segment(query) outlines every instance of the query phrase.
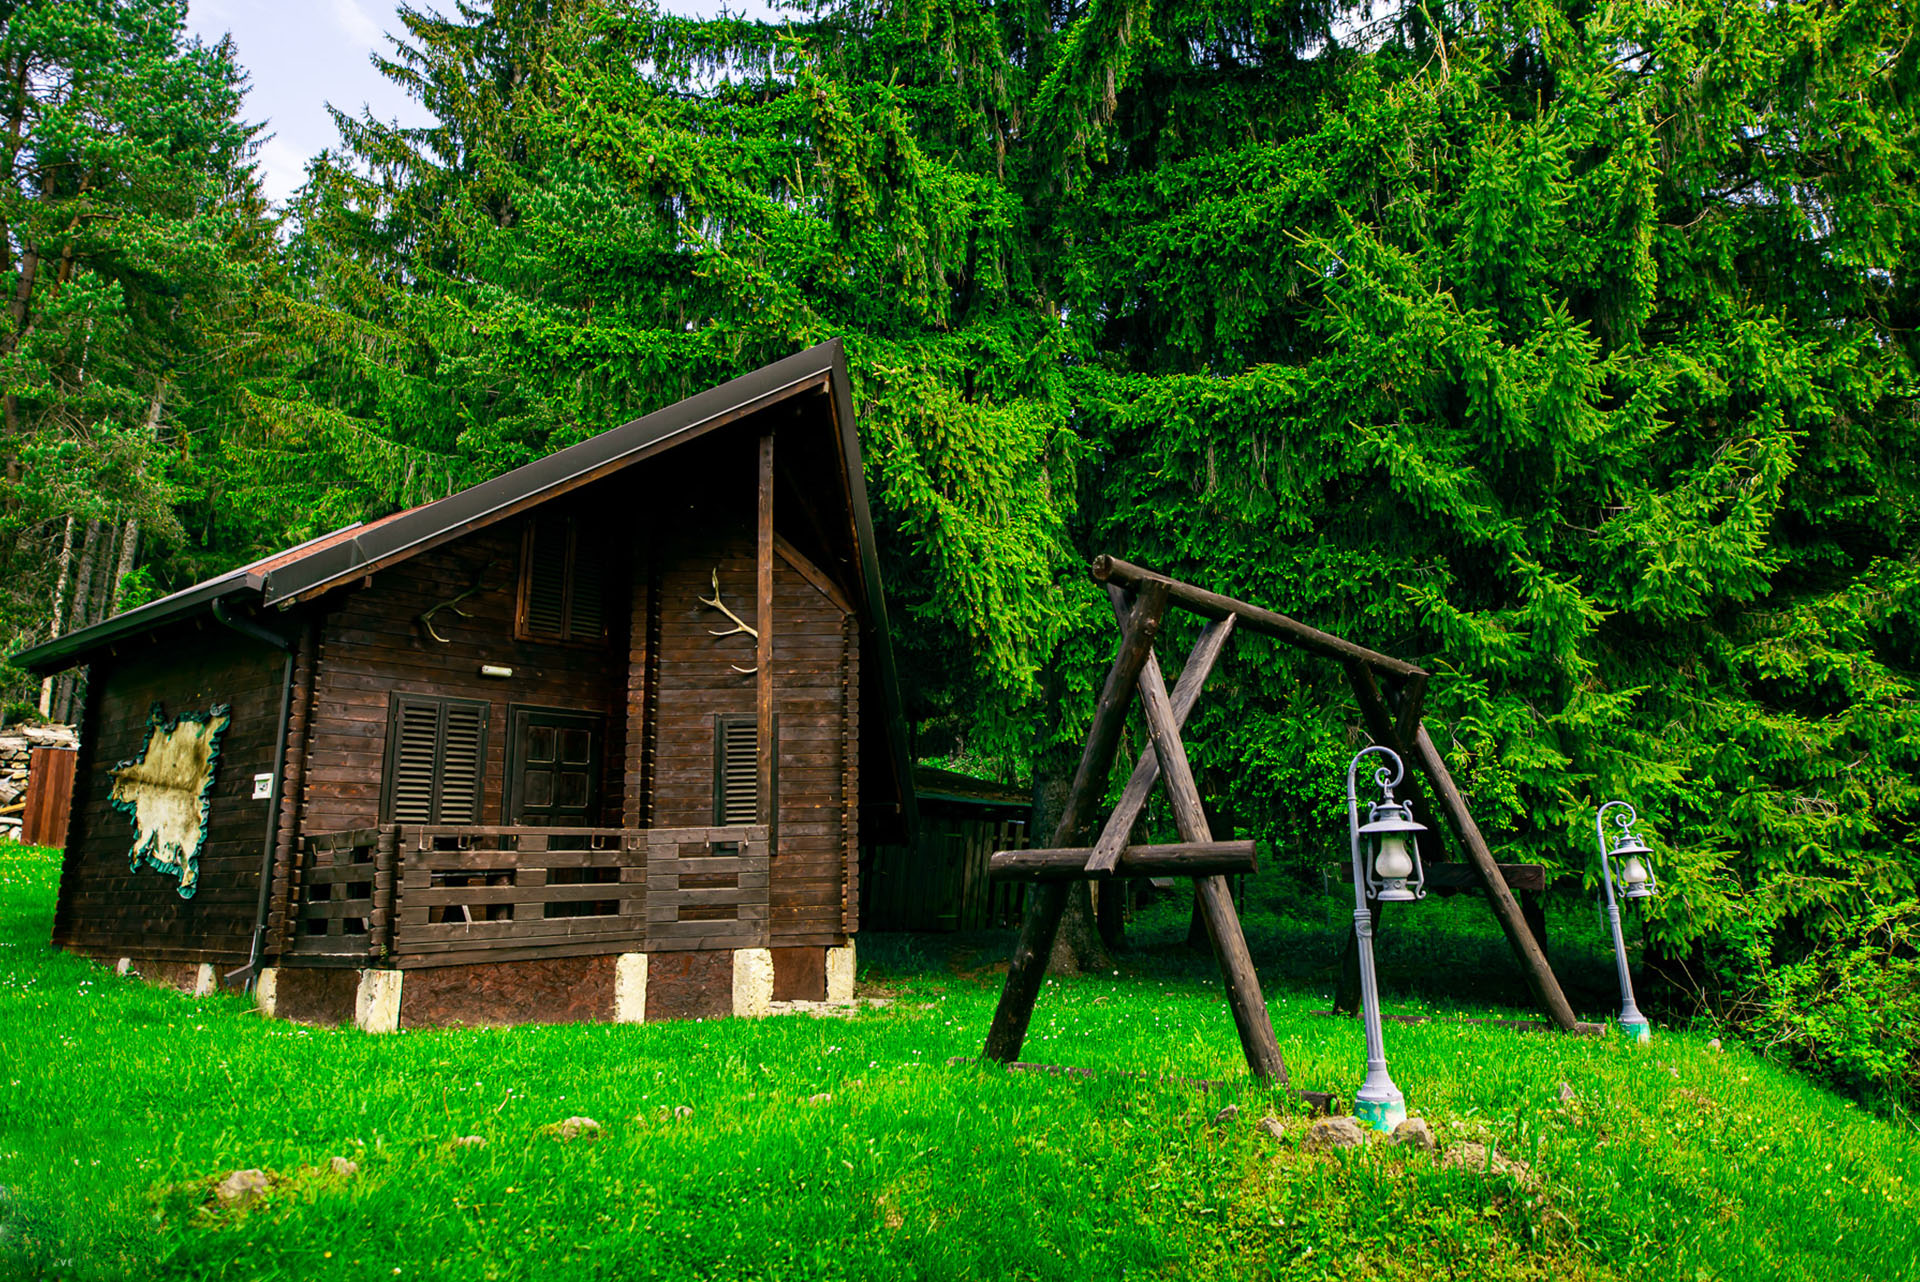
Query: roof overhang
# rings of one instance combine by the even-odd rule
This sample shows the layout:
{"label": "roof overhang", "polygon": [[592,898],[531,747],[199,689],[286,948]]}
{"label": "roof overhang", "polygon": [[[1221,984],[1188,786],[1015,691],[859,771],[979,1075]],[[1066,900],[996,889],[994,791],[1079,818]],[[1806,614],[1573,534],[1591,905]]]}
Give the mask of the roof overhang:
{"label": "roof overhang", "polygon": [[892,763],[909,823],[914,809],[911,767],[843,345],[837,338],[807,349],[450,496],[382,520],[330,534],[14,655],[12,665],[40,675],[88,662],[109,647],[189,617],[211,612],[216,600],[286,609],[533,507],[550,498],[619,471],[798,395],[824,389],[832,406],[846,495],[858,541],[861,604],[886,696]]}

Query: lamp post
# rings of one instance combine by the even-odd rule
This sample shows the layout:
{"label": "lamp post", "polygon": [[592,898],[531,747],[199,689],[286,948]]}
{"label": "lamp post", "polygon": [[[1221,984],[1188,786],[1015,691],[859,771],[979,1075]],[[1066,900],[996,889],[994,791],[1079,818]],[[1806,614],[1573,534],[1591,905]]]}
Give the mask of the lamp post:
{"label": "lamp post", "polygon": [[[1657,893],[1658,885],[1643,859],[1650,851],[1633,830],[1638,815],[1630,804],[1617,800],[1604,803],[1596,814],[1596,835],[1602,863],[1603,881],[1622,997],[1622,1006],[1618,1021],[1623,1031],[1642,1042],[1650,1040],[1650,1025],[1635,1003],[1623,938],[1619,906],[1616,900],[1610,856],[1623,858],[1621,879],[1625,887],[1621,896],[1630,900],[1648,899]],[[1609,847],[1604,824],[1608,812],[1616,808],[1624,812],[1614,817],[1620,830]]]}
{"label": "lamp post", "polygon": [[[1427,829],[1413,820],[1410,807],[1393,799],[1392,787],[1404,778],[1404,763],[1391,749],[1374,744],[1354,756],[1347,773],[1347,796],[1355,901],[1355,930],[1359,953],[1362,1009],[1367,1055],[1366,1077],[1355,1098],[1354,1113],[1364,1123],[1387,1133],[1406,1118],[1404,1097],[1388,1074],[1372,948],[1373,921],[1368,898],[1384,902],[1411,902],[1423,896],[1424,873],[1419,859],[1416,834]],[[1369,804],[1366,824],[1361,823],[1355,782],[1363,759],[1372,753],[1379,753],[1393,764],[1376,766],[1373,779],[1382,792],[1382,800]]]}

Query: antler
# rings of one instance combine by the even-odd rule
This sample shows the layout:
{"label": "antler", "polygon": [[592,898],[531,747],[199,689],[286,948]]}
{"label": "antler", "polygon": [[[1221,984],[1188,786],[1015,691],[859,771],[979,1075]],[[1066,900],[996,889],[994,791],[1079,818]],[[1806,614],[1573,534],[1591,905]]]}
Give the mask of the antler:
{"label": "antler", "polygon": [[485,576],[493,564],[490,560],[476,575],[472,585],[466,590],[442,602],[436,604],[417,616],[417,621],[432,639],[443,644],[450,644],[450,639],[440,634],[433,625],[433,616],[443,609],[450,609],[457,615],[463,618],[473,617],[470,613],[460,608],[458,603],[482,590]]}
{"label": "antler", "polygon": [[[717,566],[712,573],[712,583],[714,595],[711,599],[699,597],[700,603],[720,611],[736,625],[726,630],[709,630],[710,636],[723,637],[745,633],[759,640],[759,631],[726,606],[722,601]],[[734,671],[744,674],[752,674],[758,672],[758,664],[748,669],[730,664]]]}

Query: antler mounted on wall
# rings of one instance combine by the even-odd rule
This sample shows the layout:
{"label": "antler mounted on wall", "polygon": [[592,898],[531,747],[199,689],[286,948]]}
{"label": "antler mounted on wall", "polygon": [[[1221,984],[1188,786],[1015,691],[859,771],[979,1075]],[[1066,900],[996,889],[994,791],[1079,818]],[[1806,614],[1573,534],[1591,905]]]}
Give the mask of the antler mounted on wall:
{"label": "antler mounted on wall", "polygon": [[[751,636],[757,641],[760,635],[758,629],[748,623],[723,603],[718,578],[718,570],[716,566],[712,573],[713,598],[697,598],[702,604],[717,610],[734,622],[734,627],[724,630],[709,630],[710,636],[725,637],[744,633]],[[734,671],[744,674],[755,674],[758,670],[758,665],[746,668],[730,664]]]}
{"label": "antler mounted on wall", "polygon": [[431,639],[442,644],[451,644],[451,639],[440,634],[434,626],[433,616],[442,610],[451,609],[453,613],[463,618],[474,617],[468,612],[458,607],[459,603],[483,590],[485,576],[492,569],[493,562],[489,561],[475,576],[470,587],[446,600],[438,603],[416,616],[416,620]]}

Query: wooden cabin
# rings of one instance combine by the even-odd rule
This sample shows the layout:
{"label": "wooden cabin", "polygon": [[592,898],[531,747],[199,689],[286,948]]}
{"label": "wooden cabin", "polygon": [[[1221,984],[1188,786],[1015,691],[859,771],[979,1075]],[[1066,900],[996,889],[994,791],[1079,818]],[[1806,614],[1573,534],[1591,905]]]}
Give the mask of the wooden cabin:
{"label": "wooden cabin", "polygon": [[813,348],[444,499],[319,538],[22,653],[13,662],[37,674],[85,664],[87,691],[53,944],[196,991],[252,982],[262,1007],[288,1017],[388,1029],[458,1023],[695,1017],[764,1012],[772,1002],[850,1000],[861,841],[901,842],[913,826],[914,799],[844,356],[837,341]]}

